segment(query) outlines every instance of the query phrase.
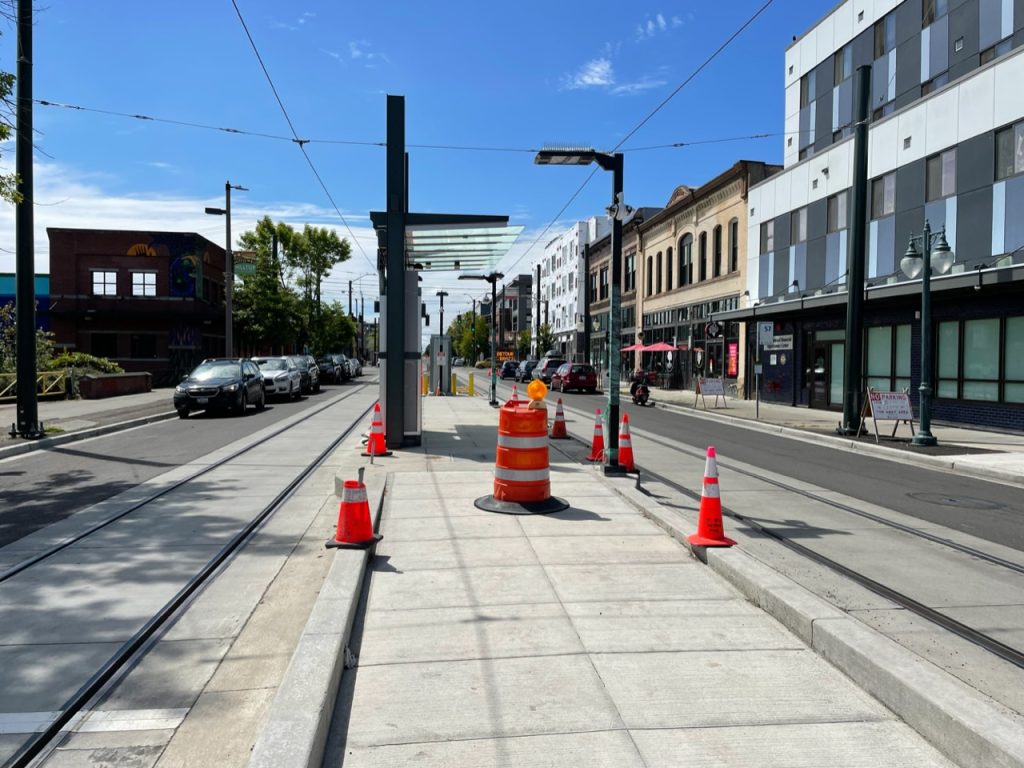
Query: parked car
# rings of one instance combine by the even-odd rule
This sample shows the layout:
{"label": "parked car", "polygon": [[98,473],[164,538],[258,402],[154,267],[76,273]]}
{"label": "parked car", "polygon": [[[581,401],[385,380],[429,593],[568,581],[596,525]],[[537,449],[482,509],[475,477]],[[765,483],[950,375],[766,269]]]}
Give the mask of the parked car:
{"label": "parked car", "polygon": [[537,364],[532,373],[532,378],[541,380],[550,386],[553,375],[558,368],[566,362],[564,359],[555,357],[543,357]]}
{"label": "parked car", "polygon": [[294,400],[301,396],[301,373],[290,357],[253,358],[262,373],[264,390],[267,397],[279,396]]}
{"label": "parked car", "polygon": [[466,365],[466,358],[458,357],[453,360],[453,366],[457,367],[461,367]]}
{"label": "parked car", "polygon": [[321,379],[333,383],[340,383],[349,379],[348,374],[347,367],[343,364],[339,355],[333,354],[324,354],[317,357],[317,365],[320,371]]}
{"label": "parked car", "polygon": [[524,360],[519,363],[515,377],[516,381],[527,382],[532,379],[532,372],[539,361],[533,360]]}
{"label": "parked car", "polygon": [[251,360],[240,358],[217,358],[204,360],[175,387],[173,398],[174,407],[180,418],[186,418],[192,410],[231,410],[243,416],[247,405],[252,402],[259,411],[265,407],[265,393],[263,389],[263,379],[257,366]]}
{"label": "parked car", "polygon": [[360,358],[356,357],[354,358],[350,358],[354,363],[355,372],[354,376],[361,376],[363,372],[362,367],[362,362]]}
{"label": "parked car", "polygon": [[551,378],[551,390],[557,389],[563,392],[573,389],[592,393],[596,391],[597,385],[597,372],[590,364],[572,363],[567,362],[560,365]]}
{"label": "parked car", "polygon": [[302,394],[308,394],[312,392],[318,392],[320,388],[319,379],[319,370],[316,365],[314,360],[311,356],[303,355],[293,355],[289,357],[300,372],[301,388]]}
{"label": "parked car", "polygon": [[498,377],[503,380],[509,378],[515,379],[518,366],[518,362],[513,360],[507,360],[502,363],[498,373]]}

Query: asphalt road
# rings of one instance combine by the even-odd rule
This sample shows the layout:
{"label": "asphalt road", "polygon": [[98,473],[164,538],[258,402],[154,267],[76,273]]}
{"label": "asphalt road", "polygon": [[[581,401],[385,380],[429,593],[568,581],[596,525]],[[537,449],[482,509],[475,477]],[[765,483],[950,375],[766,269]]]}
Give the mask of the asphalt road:
{"label": "asphalt road", "polygon": [[304,410],[316,408],[369,381],[365,378],[341,385],[324,385],[320,393],[309,395],[296,402],[271,401],[262,413],[249,408],[244,417],[200,412],[184,420],[174,419],[23,455],[0,462],[0,546],[4,546],[93,504],[123,492],[141,483]]}
{"label": "asphalt road", "polygon": [[[711,444],[716,447],[720,465],[728,465],[731,459],[809,483],[1018,550],[1024,552],[1024,495],[1019,488],[922,468],[899,462],[803,442],[661,408],[633,406],[624,398],[621,409],[629,411],[631,428],[662,437],[669,443],[686,445],[702,451]],[[562,395],[564,406],[592,414],[597,407],[605,408],[606,395],[569,393]],[[511,381],[499,383],[499,398],[511,392]],[[642,467],[642,456],[636,462]]]}

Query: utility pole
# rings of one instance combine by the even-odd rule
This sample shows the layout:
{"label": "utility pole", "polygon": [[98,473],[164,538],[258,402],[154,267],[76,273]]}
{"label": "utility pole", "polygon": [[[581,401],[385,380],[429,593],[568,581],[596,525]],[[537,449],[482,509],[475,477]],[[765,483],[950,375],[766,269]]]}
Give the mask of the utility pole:
{"label": "utility pole", "polygon": [[232,185],[229,180],[225,182],[225,208],[205,207],[205,213],[212,215],[225,215],[226,225],[225,264],[224,275],[225,305],[225,356],[234,357],[233,328],[233,285],[234,273],[231,228],[231,190],[248,191],[245,187],[238,185]]}
{"label": "utility pole", "polygon": [[359,320],[360,342],[359,357],[363,360],[366,356],[365,339],[365,329],[364,312],[365,306],[362,294],[360,297],[360,311]]}
{"label": "utility pole", "polygon": [[348,280],[348,312],[350,317],[353,316],[353,307],[352,300],[353,292],[352,294],[353,284],[353,280]]}
{"label": "utility pole", "polygon": [[34,192],[32,146],[33,122],[32,72],[32,0],[17,0],[18,25],[16,157],[17,190],[21,197],[16,210],[16,372],[18,385],[17,390],[16,425],[12,425],[11,435],[35,440],[44,436],[44,431],[38,419],[38,405],[36,387],[35,302],[34,265]]}
{"label": "utility pole", "polygon": [[540,348],[540,325],[541,283],[541,263],[536,266],[536,304],[534,308],[535,322],[535,341],[536,345],[535,354],[535,358],[540,359],[542,352]]}

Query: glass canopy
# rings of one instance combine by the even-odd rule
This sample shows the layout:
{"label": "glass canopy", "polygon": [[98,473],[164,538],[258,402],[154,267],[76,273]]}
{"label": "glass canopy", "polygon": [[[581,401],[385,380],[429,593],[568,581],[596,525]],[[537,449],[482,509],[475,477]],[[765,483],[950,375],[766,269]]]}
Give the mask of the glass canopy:
{"label": "glass canopy", "polygon": [[411,268],[429,270],[491,270],[507,253],[524,228],[520,225],[510,226],[498,223],[494,226],[436,224],[432,225],[410,225],[406,227],[406,254],[407,262]]}

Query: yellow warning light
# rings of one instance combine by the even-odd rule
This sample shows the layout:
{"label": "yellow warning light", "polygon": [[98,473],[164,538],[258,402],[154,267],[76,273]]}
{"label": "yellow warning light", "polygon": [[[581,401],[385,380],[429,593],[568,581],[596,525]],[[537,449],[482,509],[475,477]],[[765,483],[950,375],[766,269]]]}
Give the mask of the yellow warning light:
{"label": "yellow warning light", "polygon": [[541,400],[546,396],[548,389],[544,382],[539,379],[535,379],[527,386],[527,394],[533,401]]}

